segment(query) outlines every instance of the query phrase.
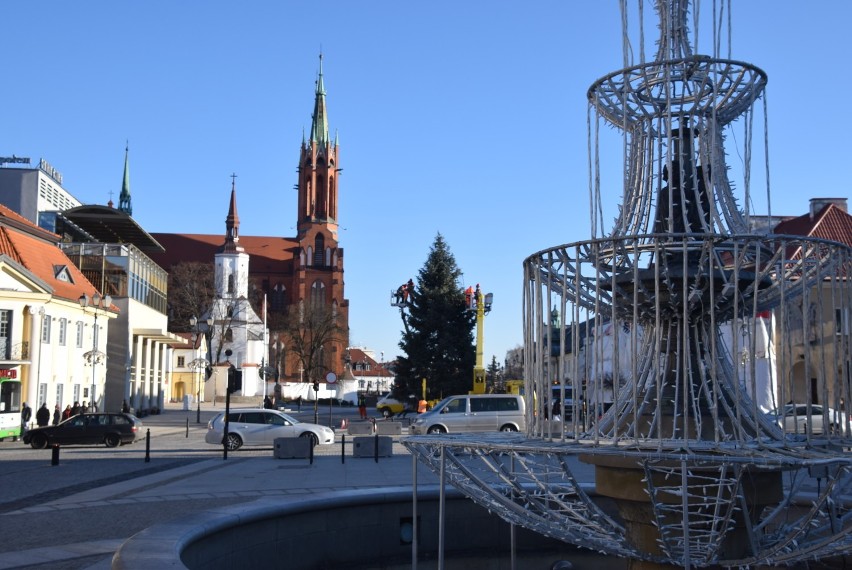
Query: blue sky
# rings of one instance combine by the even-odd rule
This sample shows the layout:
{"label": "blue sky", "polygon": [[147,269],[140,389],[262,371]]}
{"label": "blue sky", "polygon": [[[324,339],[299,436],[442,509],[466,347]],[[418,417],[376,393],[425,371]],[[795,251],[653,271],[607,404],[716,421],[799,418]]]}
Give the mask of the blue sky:
{"label": "blue sky", "polygon": [[[223,233],[232,173],[236,173],[242,235],[295,236],[296,166],[303,131],[309,128],[319,51],[323,52],[330,128],[340,134],[340,244],[345,248],[346,294],[350,301],[351,343],[395,357],[402,327],[397,310],[389,306],[390,292],[420,270],[437,233],[443,234],[464,274],[463,286],[479,284],[496,298],[485,325],[485,363],[522,343],[522,262],[539,250],[589,238],[586,91],[595,80],[623,66],[619,6],[617,0],[504,2],[294,1],[104,1],[70,2],[32,0],[6,5],[0,25],[0,46],[4,60],[0,154],[45,158],[64,175],[64,186],[85,203],[118,202],[126,141],[130,144],[133,217],[151,232]],[[850,130],[848,22],[852,21],[852,3],[846,1],[734,0],[732,58],[756,64],[768,73],[769,159],[773,214],[805,214],[810,197],[849,196],[847,134]],[[767,213],[762,166],[755,177],[753,211]],[[614,207],[619,197],[620,177],[604,178],[604,196]],[[763,156],[762,128],[754,152]],[[714,2],[702,1],[703,14],[710,12]]]}

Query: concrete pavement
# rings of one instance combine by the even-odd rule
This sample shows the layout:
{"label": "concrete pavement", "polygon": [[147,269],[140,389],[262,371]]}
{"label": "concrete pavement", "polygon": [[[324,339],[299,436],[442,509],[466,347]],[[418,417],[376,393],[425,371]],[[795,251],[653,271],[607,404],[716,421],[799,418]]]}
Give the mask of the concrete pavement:
{"label": "concrete pavement", "polygon": [[[183,411],[178,404],[167,406],[161,415],[142,418],[146,432],[151,432],[149,462],[145,462],[145,441],[109,450],[103,447],[63,447],[59,466],[50,466],[51,450],[33,450],[17,442],[0,442],[0,520],[4,529],[16,529],[0,542],[0,569],[45,569],[72,570],[109,568],[113,553],[130,536],[153,525],[207,509],[273,497],[278,498],[368,487],[411,486],[413,463],[406,449],[395,441],[393,458],[352,458],[350,446],[342,462],[340,445],[318,447],[313,464],[304,459],[276,460],[270,448],[232,451],[225,462],[220,448],[203,443],[207,420],[222,406],[203,405],[202,424],[195,424],[195,410]],[[418,465],[418,483],[437,484],[437,477]],[[304,410],[300,416],[304,421],[312,421],[312,409],[308,418]]]}

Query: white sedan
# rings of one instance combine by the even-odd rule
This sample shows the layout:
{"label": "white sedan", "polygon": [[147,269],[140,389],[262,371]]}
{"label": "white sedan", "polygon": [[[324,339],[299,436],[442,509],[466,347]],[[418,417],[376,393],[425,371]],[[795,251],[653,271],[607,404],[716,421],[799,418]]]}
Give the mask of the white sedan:
{"label": "white sedan", "polygon": [[[274,445],[275,438],[292,437],[304,437],[309,439],[312,445],[329,445],[334,443],[335,435],[333,430],[325,426],[300,421],[284,413],[274,410],[259,408],[231,410],[228,419],[229,423],[228,427],[227,444],[228,450],[235,450],[245,445]],[[224,421],[224,413],[221,413],[208,422],[208,429],[205,439],[208,444],[223,445]]]}
{"label": "white sedan", "polygon": [[779,427],[783,427],[787,433],[805,434],[809,432],[813,434],[826,434],[824,411],[827,416],[830,433],[839,433],[847,422],[845,413],[823,406],[814,404],[810,404],[810,418],[807,404],[787,404],[781,409],[770,413],[771,417]]}

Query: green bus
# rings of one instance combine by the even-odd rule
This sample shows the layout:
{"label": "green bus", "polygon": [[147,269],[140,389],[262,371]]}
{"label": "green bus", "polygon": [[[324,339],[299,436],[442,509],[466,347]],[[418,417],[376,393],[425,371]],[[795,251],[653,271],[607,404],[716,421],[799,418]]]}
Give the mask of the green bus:
{"label": "green bus", "polygon": [[0,370],[0,441],[10,437],[18,439],[21,435],[21,382],[17,377],[16,370]]}

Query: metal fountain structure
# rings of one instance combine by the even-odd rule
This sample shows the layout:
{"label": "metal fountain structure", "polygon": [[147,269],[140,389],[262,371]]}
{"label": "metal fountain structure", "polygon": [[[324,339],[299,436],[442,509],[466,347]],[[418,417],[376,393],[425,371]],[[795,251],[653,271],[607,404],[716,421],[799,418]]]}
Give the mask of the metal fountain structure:
{"label": "metal fountain structure", "polygon": [[[730,3],[722,2],[712,18],[712,56],[697,55],[689,37],[690,23],[699,28],[688,0],[656,0],[660,34],[654,61],[645,61],[642,3],[639,12],[639,42],[632,41],[623,1],[624,68],[597,80],[588,91],[592,239],[542,250],[524,260],[525,387],[528,425],[526,433],[423,436],[407,438],[404,444],[446,482],[512,524],[614,556],[629,558],[633,568],[780,565],[847,554],[852,546],[849,494],[852,438],[848,421],[852,351],[846,322],[852,313],[852,294],[845,278],[852,273],[852,250],[843,244],[802,237],[761,233],[750,229],[752,146],[757,111],[763,112],[763,141],[768,150],[764,72],[751,64],[720,57],[723,33],[730,35]],[[611,231],[597,235],[607,202],[601,198],[604,172],[617,172],[621,202]],[[622,164],[609,170],[601,168],[601,126],[622,131]],[[573,387],[573,408],[562,410],[571,423],[551,420],[552,394]],[[726,162],[725,139],[739,141],[742,166],[732,170]],[[579,465],[595,468],[595,493],[581,485],[574,473]],[[806,412],[785,411],[786,402],[804,403]],[[803,430],[793,434],[779,426],[790,420]],[[736,186],[744,188],[744,210],[733,193]],[[819,420],[833,428],[818,432]],[[638,47],[638,65],[629,61]]]}

